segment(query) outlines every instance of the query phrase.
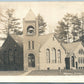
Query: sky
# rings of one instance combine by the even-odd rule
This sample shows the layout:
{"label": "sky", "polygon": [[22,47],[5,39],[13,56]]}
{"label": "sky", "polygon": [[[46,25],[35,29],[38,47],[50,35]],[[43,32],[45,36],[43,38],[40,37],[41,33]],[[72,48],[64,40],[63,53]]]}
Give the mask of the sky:
{"label": "sky", "polygon": [[[16,17],[21,19],[21,23],[23,26],[23,21],[22,21],[23,19],[31,8],[32,10],[35,14],[37,16],[40,12],[40,14],[44,19],[44,20],[47,24],[47,28],[46,32],[50,32],[50,33],[54,31],[54,30],[58,24],[58,20],[59,21],[63,18],[66,13],[76,14],[80,15],[82,11],[83,13],[84,11],[84,2],[77,2],[73,1],[75,2],[71,2],[67,1],[69,2],[64,1],[60,2],[58,1],[48,2],[50,1],[42,2],[35,2],[31,1],[33,2],[0,2],[0,9],[5,10],[9,9],[7,8],[11,9],[11,8],[15,9],[15,15]],[[0,34],[1,37],[3,34]]]}
{"label": "sky", "polygon": [[[67,12],[72,14],[76,14],[77,12],[78,16],[81,12],[84,12],[84,2],[0,2],[0,8],[3,10],[9,8],[14,8],[15,10],[15,16],[19,18],[21,18],[21,20],[25,17],[29,10],[29,9],[33,9],[31,10],[35,13],[36,17],[40,12],[41,17],[42,15],[44,19],[48,26],[48,31],[51,32],[56,28],[58,21],[60,21]],[[23,25],[22,21],[21,22]]]}

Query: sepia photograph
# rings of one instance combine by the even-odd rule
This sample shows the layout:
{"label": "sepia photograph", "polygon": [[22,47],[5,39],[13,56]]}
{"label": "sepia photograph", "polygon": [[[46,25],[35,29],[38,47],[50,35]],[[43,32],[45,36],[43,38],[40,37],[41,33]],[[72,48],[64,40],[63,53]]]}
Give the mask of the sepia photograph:
{"label": "sepia photograph", "polygon": [[28,2],[0,2],[0,76],[47,76],[73,76],[84,75],[84,2],[76,2],[78,1],[72,2],[66,2],[52,1],[50,2],[46,1],[44,2],[40,1],[33,2],[35,1],[30,2],[26,1]]}

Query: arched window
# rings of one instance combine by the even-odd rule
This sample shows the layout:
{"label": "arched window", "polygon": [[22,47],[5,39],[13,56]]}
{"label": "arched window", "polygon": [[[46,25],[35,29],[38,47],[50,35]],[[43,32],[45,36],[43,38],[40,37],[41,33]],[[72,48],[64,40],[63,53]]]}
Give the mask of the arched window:
{"label": "arched window", "polygon": [[81,58],[81,65],[82,63],[82,56]]}
{"label": "arched window", "polygon": [[84,58],[80,57],[79,56],[78,61],[81,65],[83,63],[83,59]]}
{"label": "arched window", "polygon": [[78,61],[80,64],[80,58],[79,56]]}
{"label": "arched window", "polygon": [[35,34],[35,30],[33,26],[28,26],[27,30],[27,34],[30,35],[34,35]]}
{"label": "arched window", "polygon": [[84,55],[84,50],[82,49],[80,49],[78,53],[81,55]]}
{"label": "arched window", "polygon": [[10,48],[9,50],[9,62],[10,64],[13,63],[14,59],[13,56],[13,52]]}
{"label": "arched window", "polygon": [[8,58],[7,51],[4,51],[3,55],[4,57],[4,64],[8,64]]}
{"label": "arched window", "polygon": [[17,58],[18,55],[17,50],[16,48],[14,51],[14,64],[17,64],[18,63],[16,58]]}
{"label": "arched window", "polygon": [[75,63],[74,65],[75,61],[74,63],[75,59],[73,55],[72,58],[72,67],[75,67]]}
{"label": "arched window", "polygon": [[48,49],[46,49],[46,51],[47,63],[50,63],[50,50]]}
{"label": "arched window", "polygon": [[58,63],[61,63],[61,51],[62,50],[58,49]]}
{"label": "arched window", "polygon": [[54,47],[52,50],[52,63],[56,63],[56,49]]}

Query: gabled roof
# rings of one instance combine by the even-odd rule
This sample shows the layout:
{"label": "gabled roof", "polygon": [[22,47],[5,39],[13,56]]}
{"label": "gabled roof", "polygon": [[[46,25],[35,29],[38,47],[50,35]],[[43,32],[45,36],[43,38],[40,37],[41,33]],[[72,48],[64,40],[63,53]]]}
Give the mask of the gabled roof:
{"label": "gabled roof", "polygon": [[[47,34],[38,36],[38,38],[37,39],[40,45],[40,48],[47,42],[50,37],[51,39],[53,35],[54,37],[54,33],[49,33],[51,34]],[[13,35],[9,35],[7,38],[11,37],[18,45],[22,47],[23,45],[23,35],[15,35],[11,34]],[[56,39],[57,39],[57,38],[56,37]],[[7,40],[7,39],[6,38],[6,40]],[[4,44],[3,43],[3,45],[4,45]]]}
{"label": "gabled roof", "polygon": [[32,21],[36,19],[36,17],[32,10],[30,9],[28,13],[24,18],[25,21]]}
{"label": "gabled roof", "polygon": [[45,34],[47,35],[43,35],[39,36],[38,41],[39,39],[40,47],[44,45],[42,44],[45,44],[50,37],[50,36],[54,34]]}
{"label": "gabled roof", "polygon": [[[19,46],[22,48],[23,46],[23,36],[21,35],[8,35],[3,44],[1,47],[0,51],[6,48],[6,46],[9,46],[8,42],[11,43],[9,41],[13,40],[12,41],[14,42]],[[10,45],[11,45],[12,44],[10,44]],[[11,40],[10,40],[10,39],[11,39]]]}
{"label": "gabled roof", "polygon": [[71,53],[75,51],[75,50],[81,42],[75,42],[71,43],[62,43],[62,45],[67,52]]}
{"label": "gabled roof", "polygon": [[[54,34],[45,34],[47,35],[42,35],[38,37],[38,40],[40,44],[40,47],[44,45],[42,44],[45,44],[46,41],[47,43],[47,41],[50,37],[50,36]],[[23,46],[23,35],[10,35],[14,40],[15,42],[21,46]]]}
{"label": "gabled roof", "polygon": [[13,38],[11,39],[15,39],[14,40],[19,46],[23,46],[23,35],[9,35]]}

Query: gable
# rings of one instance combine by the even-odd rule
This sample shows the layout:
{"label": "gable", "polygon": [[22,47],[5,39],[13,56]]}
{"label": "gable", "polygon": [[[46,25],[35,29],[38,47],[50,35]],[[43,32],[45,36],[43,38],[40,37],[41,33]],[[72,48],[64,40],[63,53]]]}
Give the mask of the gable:
{"label": "gable", "polygon": [[80,42],[76,48],[74,52],[75,54],[84,55],[84,45],[83,47],[82,42]]}
{"label": "gable", "polygon": [[45,44],[52,34],[48,34],[46,35],[42,35],[38,37],[38,40],[40,44],[40,48],[41,47]]}
{"label": "gable", "polygon": [[80,43],[81,42],[74,42],[72,43],[62,43],[62,45],[66,52],[71,53],[73,53],[77,47]]}
{"label": "gable", "polygon": [[11,35],[12,39],[21,47],[23,46],[23,35]]}
{"label": "gable", "polygon": [[2,46],[2,48],[6,48],[10,46],[11,44],[11,47],[13,43],[14,45],[14,41],[9,35],[4,42]]}
{"label": "gable", "polygon": [[61,49],[65,52],[62,46],[61,45],[61,44],[54,35],[55,34],[51,34],[47,40],[46,41],[41,48],[41,49],[50,48],[54,48],[55,47],[57,49]]}
{"label": "gable", "polygon": [[[18,38],[18,36],[16,35],[17,36],[9,35],[7,37],[1,48],[4,49],[8,48],[9,47],[19,46],[19,47],[22,47],[23,44],[22,44],[22,41],[21,40],[19,40],[20,38]],[[17,39],[13,38],[16,37]],[[20,43],[18,43],[19,41]],[[17,40],[17,39],[19,39]]]}
{"label": "gable", "polygon": [[32,21],[36,19],[36,17],[32,10],[30,9],[28,13],[25,17],[24,20],[27,21]]}

